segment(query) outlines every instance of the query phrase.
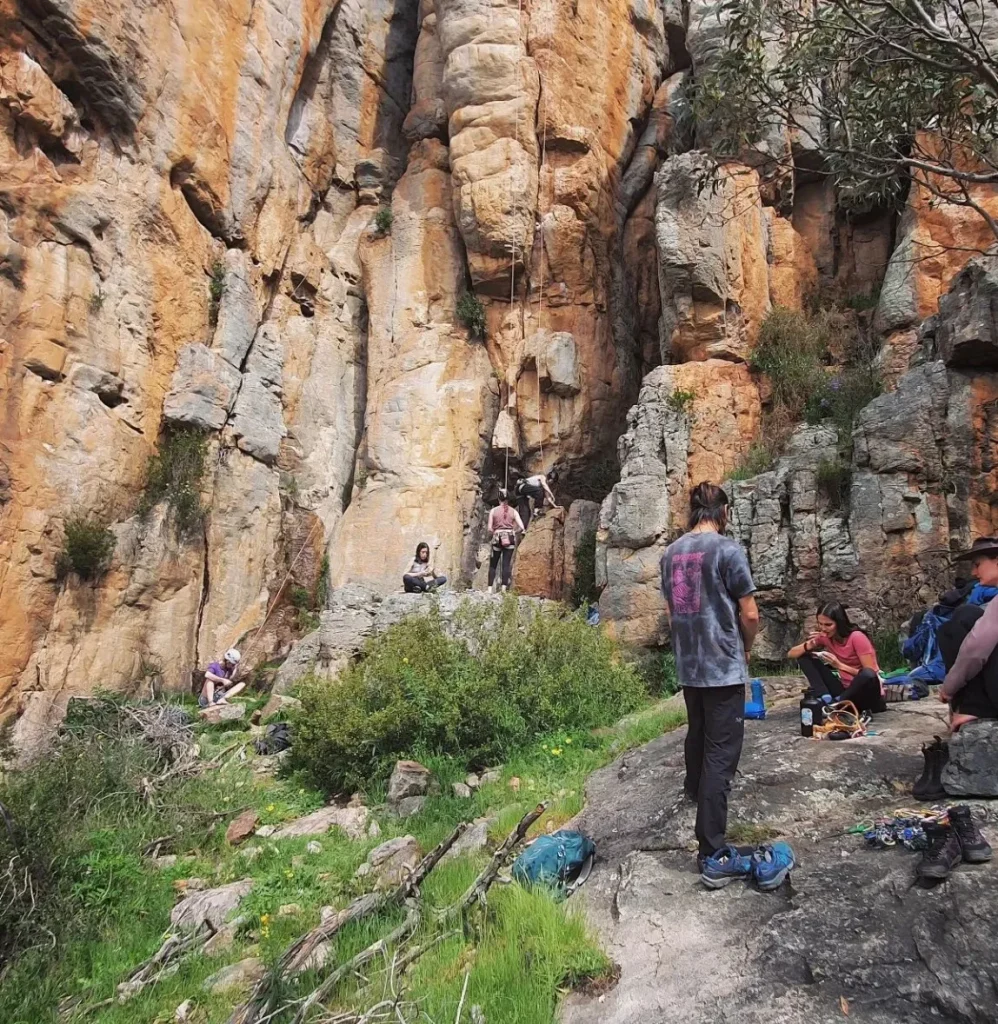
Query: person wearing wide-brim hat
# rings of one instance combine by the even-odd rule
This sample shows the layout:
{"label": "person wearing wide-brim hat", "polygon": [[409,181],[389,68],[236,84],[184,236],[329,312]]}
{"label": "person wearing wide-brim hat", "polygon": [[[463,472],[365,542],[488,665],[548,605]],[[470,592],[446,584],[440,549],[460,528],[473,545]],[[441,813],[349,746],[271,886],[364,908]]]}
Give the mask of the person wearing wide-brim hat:
{"label": "person wearing wide-brim hat", "polygon": [[[947,673],[938,694],[939,699],[951,705],[951,728],[955,730],[967,722],[981,718],[998,718],[998,600],[992,599],[984,606],[965,604],[955,609],[950,619],[938,628],[937,638]],[[969,561],[973,577],[984,587],[998,588],[998,537],[983,537],[975,540],[969,549],[956,555],[954,561]]]}

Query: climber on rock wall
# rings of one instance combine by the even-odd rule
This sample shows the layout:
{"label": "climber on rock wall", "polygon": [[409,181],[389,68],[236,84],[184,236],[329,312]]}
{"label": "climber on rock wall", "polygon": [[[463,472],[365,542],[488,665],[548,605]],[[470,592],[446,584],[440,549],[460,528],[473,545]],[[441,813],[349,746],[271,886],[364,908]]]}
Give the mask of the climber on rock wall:
{"label": "climber on rock wall", "polygon": [[509,491],[502,487],[499,491],[499,504],[490,511],[488,521],[488,529],[491,539],[490,558],[488,584],[490,592],[494,591],[497,571],[501,563],[500,579],[502,592],[506,592],[511,584],[511,563],[516,544],[517,533],[524,534],[525,527],[519,513],[509,505]]}
{"label": "climber on rock wall", "polygon": [[524,529],[528,528],[532,517],[538,514],[544,507],[546,501],[550,502],[550,508],[558,508],[557,503],[549,484],[557,481],[557,472],[553,470],[546,475],[537,474],[520,479],[514,486],[514,491],[518,500],[518,510],[524,525]]}

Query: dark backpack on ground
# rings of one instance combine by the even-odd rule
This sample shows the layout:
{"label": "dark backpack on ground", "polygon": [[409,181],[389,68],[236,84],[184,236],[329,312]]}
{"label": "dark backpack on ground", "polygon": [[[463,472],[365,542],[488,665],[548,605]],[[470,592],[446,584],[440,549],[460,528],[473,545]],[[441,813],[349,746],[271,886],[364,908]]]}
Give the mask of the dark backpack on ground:
{"label": "dark backpack on ground", "polygon": [[264,736],[255,742],[255,749],[258,754],[269,755],[278,753],[291,747],[293,738],[290,724],[285,722],[279,722],[268,725],[265,730]]}
{"label": "dark backpack on ground", "polygon": [[588,878],[595,855],[595,844],[580,832],[560,830],[551,834],[538,837],[515,861],[512,870],[513,878],[525,886],[542,885],[551,888],[559,898],[566,898]]}

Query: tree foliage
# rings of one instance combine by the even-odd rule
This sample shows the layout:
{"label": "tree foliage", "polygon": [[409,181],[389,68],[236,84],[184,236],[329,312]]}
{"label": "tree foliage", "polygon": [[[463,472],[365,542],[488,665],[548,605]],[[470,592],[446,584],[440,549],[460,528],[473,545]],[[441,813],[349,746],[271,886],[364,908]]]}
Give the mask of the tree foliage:
{"label": "tree foliage", "polygon": [[793,0],[724,0],[719,16],[725,28],[719,48],[698,80],[698,122],[705,126],[703,137],[719,161],[753,154],[772,159],[774,133],[790,133],[798,165],[806,152],[813,170],[833,176],[842,205],[860,210],[903,201],[912,184],[943,202],[976,209],[998,238],[998,223],[981,204],[981,186],[998,185],[998,0],[827,0],[814,4]]}

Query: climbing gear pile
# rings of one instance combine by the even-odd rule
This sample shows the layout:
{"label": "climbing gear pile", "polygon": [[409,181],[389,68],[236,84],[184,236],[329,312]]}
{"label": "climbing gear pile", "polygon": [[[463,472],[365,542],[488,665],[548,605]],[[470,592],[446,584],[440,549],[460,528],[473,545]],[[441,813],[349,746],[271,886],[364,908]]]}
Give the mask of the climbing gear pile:
{"label": "climbing gear pile", "polygon": [[925,830],[928,824],[946,823],[947,819],[947,812],[928,812],[906,809],[902,809],[895,812],[893,816],[862,824],[860,832],[867,846],[876,849],[886,849],[899,844],[909,850],[918,851],[926,849],[929,845]]}
{"label": "climbing gear pile", "polygon": [[857,738],[866,735],[871,719],[870,715],[866,713],[860,714],[855,704],[850,701],[841,701],[825,706],[823,724],[812,726],[812,733],[815,738],[836,740]]}

